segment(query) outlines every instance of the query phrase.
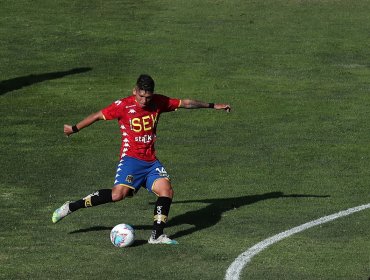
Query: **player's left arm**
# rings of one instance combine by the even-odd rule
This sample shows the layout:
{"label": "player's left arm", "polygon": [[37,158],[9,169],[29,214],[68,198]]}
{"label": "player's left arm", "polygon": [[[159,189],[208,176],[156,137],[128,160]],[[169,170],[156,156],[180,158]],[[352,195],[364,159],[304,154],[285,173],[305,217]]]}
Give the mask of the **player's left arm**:
{"label": "player's left arm", "polygon": [[187,99],[182,99],[180,104],[179,108],[191,109],[210,108],[218,110],[224,110],[230,113],[231,107],[229,104],[209,103],[204,102],[195,100]]}

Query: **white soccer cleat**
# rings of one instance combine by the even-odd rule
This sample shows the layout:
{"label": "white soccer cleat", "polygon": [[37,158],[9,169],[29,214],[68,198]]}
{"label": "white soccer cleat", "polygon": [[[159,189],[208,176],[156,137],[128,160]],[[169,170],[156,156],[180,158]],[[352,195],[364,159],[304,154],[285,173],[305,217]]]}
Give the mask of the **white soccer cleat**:
{"label": "white soccer cleat", "polygon": [[156,239],[155,239],[151,236],[148,241],[149,244],[161,244],[174,245],[178,244],[178,242],[167,237],[167,235],[163,234]]}
{"label": "white soccer cleat", "polygon": [[53,223],[57,223],[58,222],[72,212],[70,211],[69,206],[70,201],[67,201],[59,208],[55,210],[52,216],[52,221]]}

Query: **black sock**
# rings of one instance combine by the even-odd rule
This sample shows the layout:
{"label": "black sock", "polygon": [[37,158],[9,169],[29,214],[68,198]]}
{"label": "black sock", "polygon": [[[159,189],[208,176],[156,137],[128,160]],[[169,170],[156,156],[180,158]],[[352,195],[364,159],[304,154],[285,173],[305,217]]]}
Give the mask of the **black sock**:
{"label": "black sock", "polygon": [[154,220],[152,234],[152,238],[156,239],[161,235],[163,234],[163,231],[167,221],[171,203],[172,203],[172,199],[168,197],[158,197],[155,207],[154,212]]}
{"label": "black sock", "polygon": [[82,199],[76,201],[69,204],[70,211],[75,211],[81,208],[86,208],[95,206],[111,202],[113,202],[112,197],[112,190],[110,189],[102,189],[89,195]]}

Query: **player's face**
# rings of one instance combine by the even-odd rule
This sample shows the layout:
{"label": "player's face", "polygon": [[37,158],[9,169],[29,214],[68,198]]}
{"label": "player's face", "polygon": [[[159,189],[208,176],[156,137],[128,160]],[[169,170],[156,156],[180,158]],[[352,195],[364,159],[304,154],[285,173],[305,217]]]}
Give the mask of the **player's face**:
{"label": "player's face", "polygon": [[153,94],[152,92],[136,89],[133,92],[134,95],[137,102],[142,108],[148,106],[152,100]]}

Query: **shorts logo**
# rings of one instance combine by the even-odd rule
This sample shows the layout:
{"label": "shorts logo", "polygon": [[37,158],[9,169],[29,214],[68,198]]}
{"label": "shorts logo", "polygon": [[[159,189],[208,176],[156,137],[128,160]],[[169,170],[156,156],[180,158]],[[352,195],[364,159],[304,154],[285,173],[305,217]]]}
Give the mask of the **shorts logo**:
{"label": "shorts logo", "polygon": [[133,182],[134,178],[132,175],[128,175],[125,180],[126,182],[131,183]]}

